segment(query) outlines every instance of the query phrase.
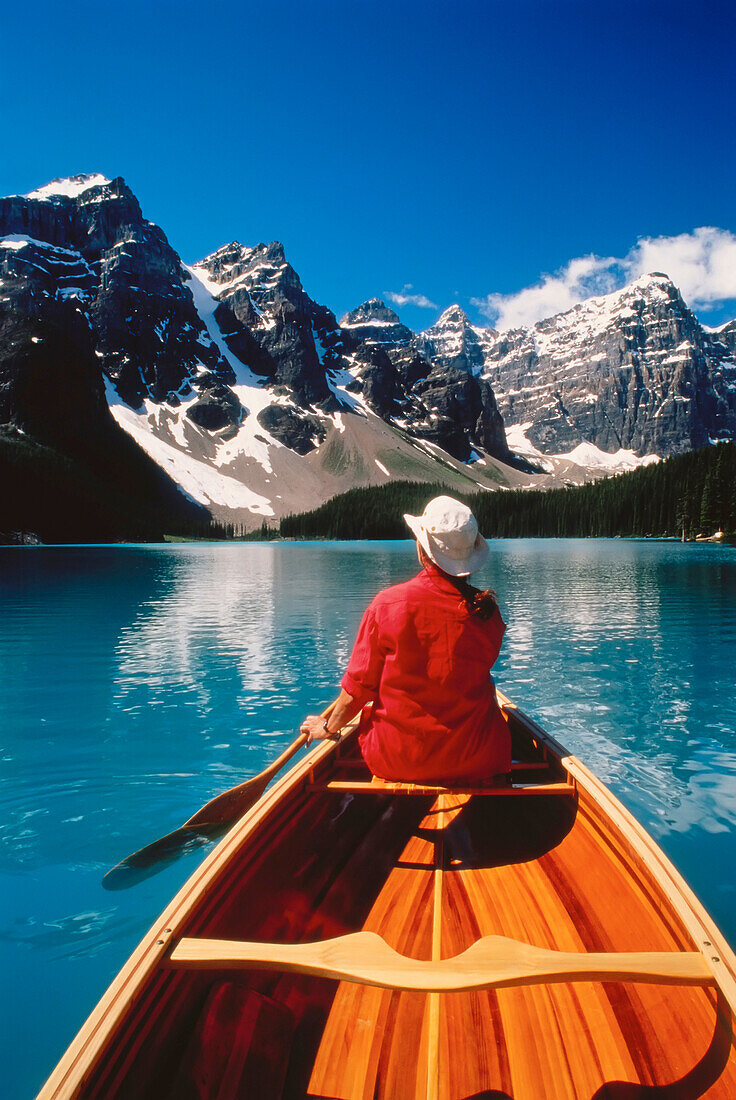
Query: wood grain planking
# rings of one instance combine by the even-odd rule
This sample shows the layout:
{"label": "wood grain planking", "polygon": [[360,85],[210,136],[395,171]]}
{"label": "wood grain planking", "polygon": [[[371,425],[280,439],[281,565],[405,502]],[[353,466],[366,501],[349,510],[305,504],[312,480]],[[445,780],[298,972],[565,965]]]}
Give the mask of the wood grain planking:
{"label": "wood grain planking", "polygon": [[[426,1100],[430,1052],[439,1050],[438,1097],[453,1100],[492,1091],[521,1100],[565,1100],[630,1094],[639,1085],[664,1086],[673,1100],[706,1095],[714,1100],[733,1100],[736,1090],[731,1004],[736,1005],[736,959],[696,899],[651,839],[599,781],[543,731],[515,711],[511,723],[517,753],[526,755],[530,730],[556,777],[569,773],[578,785],[578,798],[476,799],[454,807],[451,821],[415,806],[420,798],[352,799],[351,792],[307,796],[304,785],[336,778],[335,764],[360,769],[356,746],[321,746],[313,753],[311,769],[299,764],[225,840],[179,893],[150,934],[166,940],[159,948],[144,940],[52,1076],[46,1096],[163,1097],[146,1073],[165,1081],[165,1064],[156,1066],[151,1038],[164,1023],[160,1053],[185,1047],[198,998],[190,997],[200,976],[167,973],[161,960],[168,949],[164,923],[178,935],[226,934],[244,938],[305,940],[367,929],[376,931],[400,953],[421,960],[432,956],[432,925],[441,925],[440,956],[447,959],[484,934],[499,934],[558,950],[705,950],[710,939],[725,992],[607,982],[439,995],[438,1036],[432,1039],[426,994],[388,991],[290,974],[271,979],[281,1001],[297,1015],[302,1052],[290,1061],[290,1095],[303,1095],[312,1069],[311,1096]],[[73,1087],[87,1075],[101,1046],[94,1037],[106,1005],[112,1005],[121,1048],[110,1064],[115,1090]],[[448,844],[442,875],[441,909],[435,922],[432,902],[435,841],[441,824]],[[268,867],[274,869],[268,906],[249,891]],[[269,976],[253,972],[246,980],[256,989]],[[127,994],[126,1025],[120,1025],[122,998]]]}
{"label": "wood grain planking", "polygon": [[[611,1027],[617,1031],[616,1021],[600,986],[593,990],[587,983],[578,987],[557,986],[553,989],[519,990],[519,996],[511,997],[499,990],[491,1017],[493,1029],[488,1035],[476,1034],[474,1044],[468,1044],[469,1051],[496,1042],[499,1031],[506,1037],[505,1085],[491,1078],[480,1082],[483,1088],[508,1088],[509,1080],[513,1083],[513,1096],[547,1095],[542,1092],[551,1076],[559,1083],[560,1095],[588,1095],[584,1090],[591,1081],[576,1082],[571,1074],[565,1051],[572,1038],[566,1033],[561,1037],[559,1022],[582,1017],[586,1023],[577,1045],[585,1066],[597,1063],[596,1044],[590,1041],[590,1024],[594,1024],[596,1034],[605,1034]],[[483,926],[488,900],[493,899],[493,929],[524,926],[524,939],[536,943],[554,943],[557,949],[580,950],[573,928],[569,928],[566,935],[554,935],[555,926],[547,922],[542,905],[550,900],[544,893],[543,879],[531,864],[524,867],[525,875],[496,874],[495,887],[487,881],[488,872],[469,871],[447,876],[448,903],[459,907],[465,893],[464,905],[474,910],[483,935],[491,925]],[[564,917],[564,909],[558,905],[549,918]],[[609,1068],[617,1071],[625,1065],[619,1056]],[[539,1034],[545,1034],[544,1049],[536,1049]],[[607,1079],[598,1071],[598,1085]],[[582,1092],[564,1091],[576,1088],[580,1083]],[[496,871],[509,872],[508,867]],[[622,1041],[618,1048],[626,1050]],[[523,879],[514,883],[511,878]]]}
{"label": "wood grain planking", "polygon": [[[626,875],[625,854],[616,843],[603,848],[596,841],[599,824],[582,816],[576,839],[582,841],[581,851],[569,854],[570,863],[565,867],[558,852],[546,857],[548,870],[567,877],[566,902],[588,950],[617,948],[631,942],[638,942],[654,949],[690,947],[690,938],[676,924],[671,913],[653,893],[648,882],[641,883],[636,876]],[[655,987],[647,990],[634,986],[605,986],[605,993],[618,1019],[625,1021],[628,1047],[636,1069],[636,1079],[646,1084],[677,1080],[703,1057],[712,1039],[716,1018],[713,995],[709,992],[673,988],[665,992]],[[576,871],[576,864],[590,867],[592,872],[581,880]],[[724,1081],[734,1079],[732,1066],[724,1075]],[[618,883],[616,894],[612,895],[611,883]],[[597,851],[598,861],[591,861]]]}
{"label": "wood grain planking", "polygon": [[[693,1067],[703,1057],[714,1027],[714,1012],[701,1023],[699,1038],[687,1044],[675,1037],[688,1031],[688,1015],[694,1008],[693,997],[707,1004],[707,994],[697,990],[670,989],[677,1023],[644,1059],[627,1038],[604,986],[594,985],[540,990],[498,991],[498,1001],[507,1042],[515,1097],[590,1095],[609,1080],[672,1083],[683,1075],[683,1065]],[[570,905],[570,890],[580,888],[579,866],[593,867],[590,834],[577,826],[554,851],[533,862],[505,868],[484,868],[449,872],[445,878],[445,898],[451,914],[444,927],[468,931],[471,941],[475,934],[467,912],[473,912],[481,934],[501,933],[559,949],[621,949],[645,938],[650,949],[666,950],[678,947],[670,928],[644,891],[622,885],[621,860],[606,860],[582,906],[590,911],[587,924],[599,930],[594,944],[586,935],[575,907]],[[662,992],[657,986],[634,992],[634,1016],[657,1021],[661,1032],[663,1015]],[[534,1035],[545,1033],[544,1051],[534,1049]],[[476,1037],[477,1045],[494,1042],[496,1033]],[[503,1087],[491,1078],[480,1082],[485,1089]],[[728,1096],[730,1072],[724,1080],[722,1096]],[[548,874],[550,865],[558,868],[557,876]],[[645,1031],[630,1028],[640,1040]],[[638,1006],[636,1002],[642,997],[651,1004]],[[452,945],[456,950],[462,942],[462,934]],[[570,1061],[561,1056],[569,1050]]]}
{"label": "wood grain planking", "polygon": [[[446,811],[454,800],[445,794],[441,794],[431,809],[435,816],[434,829],[435,833],[434,850],[431,960],[436,961],[442,958],[442,904],[444,861],[444,832],[451,815]],[[434,991],[427,996],[425,1008],[426,1027],[426,1100],[438,1100],[440,1085],[440,995]]]}
{"label": "wood grain planking", "polygon": [[[396,1026],[414,1033],[413,1042],[415,1048],[420,1045],[424,996],[401,994],[348,983],[340,983],[322,1035],[309,1084],[309,1095],[338,1097],[342,1100],[356,1100],[381,1094],[387,1080],[399,1081],[406,1087],[407,1059],[400,1057],[395,1032]],[[431,932],[434,850],[432,842],[423,835],[432,825],[430,817],[419,822],[418,835],[410,836],[399,857],[398,863],[413,865],[395,867],[389,874],[364,923],[364,929],[378,933],[396,950],[409,957],[428,958],[431,951]],[[346,1029],[346,1020],[357,1021],[358,1026]]]}

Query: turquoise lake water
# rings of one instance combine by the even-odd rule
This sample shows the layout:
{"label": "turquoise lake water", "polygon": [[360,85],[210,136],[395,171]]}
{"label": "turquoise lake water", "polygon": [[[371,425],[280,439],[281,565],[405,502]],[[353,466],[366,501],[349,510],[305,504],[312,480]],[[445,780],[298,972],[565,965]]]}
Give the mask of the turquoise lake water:
{"label": "turquoise lake water", "polygon": [[[220,544],[0,549],[0,898],[0,980],[3,984],[0,1050],[6,1100],[32,1097],[129,953],[204,853],[194,852],[129,891],[109,893],[100,886],[103,873],[125,855],[175,827],[211,796],[259,770],[293,739],[303,714],[321,709],[335,694],[363,609],[378,589],[407,578],[417,569],[413,543]],[[644,823],[685,876],[733,944],[736,933],[736,548],[655,542],[511,540],[491,543],[491,564],[475,580],[495,587],[509,628],[495,673],[499,686],[590,766]]]}

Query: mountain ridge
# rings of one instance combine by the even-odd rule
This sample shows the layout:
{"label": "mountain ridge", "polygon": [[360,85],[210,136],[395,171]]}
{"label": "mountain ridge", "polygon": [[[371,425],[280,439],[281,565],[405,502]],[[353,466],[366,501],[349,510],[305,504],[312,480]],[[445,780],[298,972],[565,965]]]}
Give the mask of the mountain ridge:
{"label": "mountain ridge", "polygon": [[[711,332],[702,327],[667,276],[655,275],[526,328],[502,332],[472,323],[458,303],[448,307],[428,330],[414,334],[380,298],[369,299],[341,318],[309,296],[279,241],[248,246],[231,240],[192,265],[184,264],[160,228],[144,218],[137,199],[124,180],[95,173],[56,180],[24,196],[0,198],[0,423],[27,431],[21,410],[33,388],[31,325],[53,318],[59,334],[46,350],[63,368],[36,393],[35,430],[42,440],[56,424],[55,444],[68,451],[93,430],[91,422],[109,416],[178,485],[183,496],[216,516],[248,523],[284,514],[297,503],[310,507],[353,484],[377,484],[406,475],[430,482],[449,469],[458,484],[524,486],[584,480],[624,463],[636,463],[736,433],[736,321]],[[7,327],[26,319],[24,367]],[[56,385],[66,412],[56,419],[47,397]],[[81,372],[60,349],[64,339],[78,350],[73,362],[88,364]]]}

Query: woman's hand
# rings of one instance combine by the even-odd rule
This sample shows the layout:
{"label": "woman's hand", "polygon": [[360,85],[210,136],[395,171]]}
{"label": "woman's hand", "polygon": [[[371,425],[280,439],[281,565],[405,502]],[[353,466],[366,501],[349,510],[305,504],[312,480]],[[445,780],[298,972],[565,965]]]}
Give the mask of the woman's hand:
{"label": "woman's hand", "polygon": [[328,739],[335,736],[329,733],[325,727],[325,718],[321,715],[309,715],[303,721],[300,727],[300,732],[307,735],[307,744],[315,740]]}
{"label": "woman's hand", "polygon": [[[343,689],[335,703],[321,715],[309,715],[303,721],[300,727],[300,732],[307,736],[307,745],[315,740],[330,739],[338,740],[342,729],[359,711],[362,705]],[[327,729],[328,724],[332,729]]]}

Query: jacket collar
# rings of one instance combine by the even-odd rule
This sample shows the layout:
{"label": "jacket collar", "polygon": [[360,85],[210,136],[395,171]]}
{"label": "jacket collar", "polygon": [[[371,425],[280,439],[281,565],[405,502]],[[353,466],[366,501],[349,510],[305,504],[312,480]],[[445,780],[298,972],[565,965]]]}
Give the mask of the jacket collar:
{"label": "jacket collar", "polygon": [[457,588],[443,571],[438,568],[433,562],[424,567],[419,577],[424,579],[434,587],[446,593],[454,595],[461,599],[463,599]]}

